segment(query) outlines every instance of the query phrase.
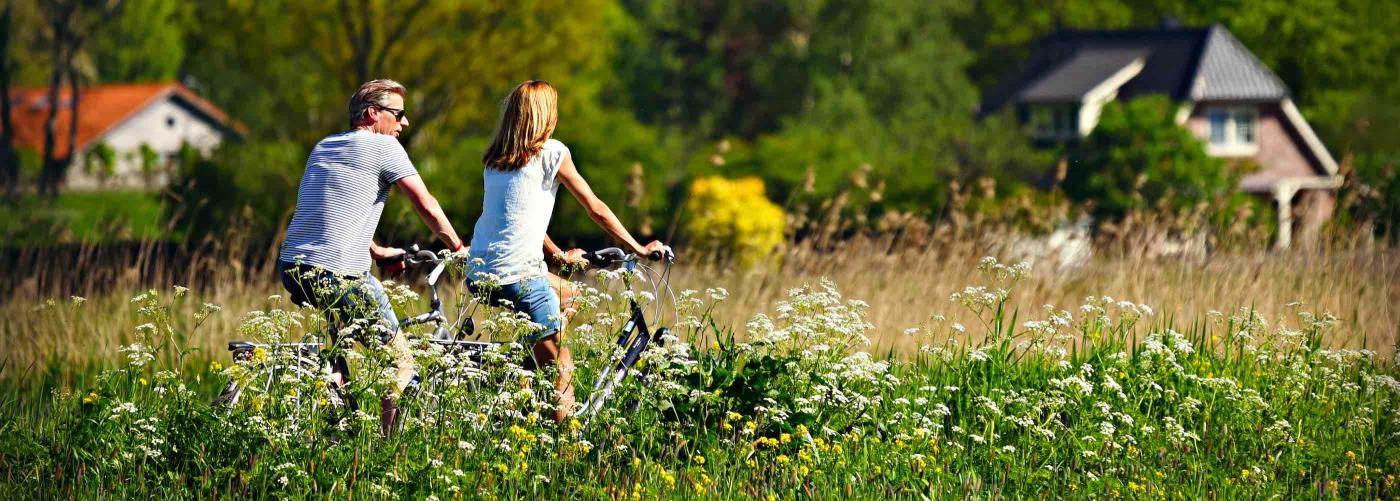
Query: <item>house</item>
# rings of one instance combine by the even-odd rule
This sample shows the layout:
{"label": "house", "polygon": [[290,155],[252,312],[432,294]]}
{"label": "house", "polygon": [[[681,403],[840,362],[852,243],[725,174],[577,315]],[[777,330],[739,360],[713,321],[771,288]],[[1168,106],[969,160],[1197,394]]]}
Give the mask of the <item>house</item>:
{"label": "house", "polygon": [[[71,190],[93,190],[107,188],[155,188],[163,186],[169,181],[169,164],[186,144],[207,155],[222,142],[241,135],[241,126],[232,122],[222,110],[179,83],[157,83],[97,85],[81,89],[78,101],[79,109],[74,162],[70,164],[64,183],[65,188]],[[44,144],[44,125],[50,110],[48,87],[18,89],[10,95],[16,148],[42,152]],[[56,126],[56,151],[62,156],[67,150],[73,100],[66,86],[60,94]],[[105,168],[94,167],[95,154],[105,150],[112,164]]]}
{"label": "house", "polygon": [[1291,100],[1288,87],[1224,27],[1218,24],[1205,28],[1166,28],[1151,30],[1096,31],[1062,31],[1039,40],[1022,66],[987,92],[979,111],[984,116],[1010,107],[1026,123],[1033,138],[1043,142],[1073,141],[1092,133],[1105,102],[1150,94],[1163,94],[1180,104],[1176,120],[1204,142],[1208,154],[1241,164],[1251,162],[1258,167],[1243,177],[1240,189],[1270,198],[1278,208],[1279,230],[1276,246],[1288,247],[1296,230],[1302,238],[1312,238],[1332,213],[1336,189],[1342,185],[1336,162]]}

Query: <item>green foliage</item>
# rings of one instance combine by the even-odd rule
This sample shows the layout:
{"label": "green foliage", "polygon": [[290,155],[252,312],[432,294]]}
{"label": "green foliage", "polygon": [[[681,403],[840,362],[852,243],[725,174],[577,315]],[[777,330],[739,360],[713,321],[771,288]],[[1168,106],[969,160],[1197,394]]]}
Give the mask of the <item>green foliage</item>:
{"label": "green foliage", "polygon": [[195,11],[185,69],[203,94],[224,105],[233,117],[246,123],[257,139],[292,140],[309,146],[330,132],[347,128],[345,102],[358,85],[373,78],[394,78],[407,86],[410,127],[405,131],[405,143],[432,151],[452,144],[463,134],[490,134],[501,98],[518,82],[534,77],[552,81],[567,96],[591,85],[574,79],[578,75],[591,75],[591,66],[601,63],[612,38],[607,34],[616,9],[601,1],[573,2],[552,1],[512,4],[486,1],[401,3],[384,1],[361,2],[352,7],[335,3],[287,1],[251,2],[228,0],[204,3]]}
{"label": "green foliage", "polygon": [[162,220],[164,208],[157,195],[140,191],[102,191],[98,192],[63,192],[55,200],[46,200],[31,194],[22,195],[11,204],[0,204],[0,239],[5,245],[41,247],[72,242],[101,243],[126,240],[155,241],[167,238]]}
{"label": "green foliage", "polygon": [[185,58],[185,30],[189,29],[188,11],[199,7],[193,4],[177,0],[125,0],[122,5],[123,13],[100,25],[90,44],[91,58],[96,67],[96,73],[99,81],[115,83],[174,80]]}
{"label": "green foliage", "polygon": [[1221,160],[1208,156],[1202,143],[1174,121],[1175,105],[1164,96],[1149,96],[1124,103],[1112,102],[1104,106],[1098,125],[1083,142],[1070,148],[1068,153],[1069,165],[1064,188],[1073,199],[1092,202],[1096,213],[1110,218],[1119,217],[1130,211],[1148,209],[1165,199],[1175,209],[1184,210],[1201,203],[1213,203],[1233,194],[1236,182]]}
{"label": "green foliage", "polygon": [[100,185],[104,184],[115,173],[116,157],[115,152],[110,146],[105,143],[99,143],[99,144],[89,147],[83,156],[83,169],[86,174],[96,176]]}
{"label": "green foliage", "polygon": [[204,159],[193,148],[184,149],[169,189],[165,191],[168,220],[174,221],[190,237],[226,235],[231,228],[238,228],[241,234],[256,237],[271,237],[289,221],[296,202],[297,186],[302,175],[307,153],[295,144],[284,142],[261,142],[257,143],[225,143],[210,159]]}
{"label": "green foliage", "polygon": [[[547,78],[561,90],[560,138],[570,145],[596,190],[640,233],[671,234],[689,180],[706,174],[762,176],[775,199],[788,208],[813,207],[847,192],[843,212],[863,217],[893,210],[934,218],[943,213],[952,180],[966,187],[981,177],[996,180],[998,198],[1044,181],[1055,163],[1046,152],[1032,149],[1013,116],[974,121],[970,116],[979,92],[1019,64],[1030,42],[1055,30],[1152,27],[1171,16],[1186,26],[1225,25],[1289,85],[1295,98],[1335,156],[1353,158],[1358,180],[1379,188],[1395,153],[1386,105],[1396,100],[1398,3],[1372,0],[1326,0],[1299,5],[1272,0],[1217,3],[1170,0],[1070,0],[1045,3],[888,0],[673,1],[589,0],[582,4],[554,0],[516,5],[485,0],[398,3],[376,0],[353,4],[228,0],[187,4],[165,0],[129,0],[117,15],[98,24],[79,59],[99,82],[180,78],[250,128],[250,142],[288,143],[308,150],[319,138],[345,128],[344,101],[355,85],[368,78],[389,77],[407,84],[410,125],[403,141],[460,228],[474,220],[480,196],[474,192],[479,146],[495,125],[500,97],[524,78]],[[44,84],[48,69],[41,2],[15,2],[17,31],[10,55],[19,83]],[[574,243],[596,243],[598,232],[574,203],[564,201],[555,217],[554,234]],[[1352,208],[1350,221],[1376,221],[1378,229],[1392,228],[1395,211],[1384,195]],[[423,234],[410,209],[395,199],[386,215],[386,234],[408,238]],[[1117,208],[1129,200],[1103,201]]]}

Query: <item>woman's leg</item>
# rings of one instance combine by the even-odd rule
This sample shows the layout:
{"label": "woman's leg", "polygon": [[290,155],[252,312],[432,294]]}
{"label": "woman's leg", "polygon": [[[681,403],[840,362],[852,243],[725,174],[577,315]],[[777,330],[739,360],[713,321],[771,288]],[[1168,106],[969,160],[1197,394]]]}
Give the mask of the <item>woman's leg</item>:
{"label": "woman's leg", "polygon": [[554,419],[556,423],[563,423],[573,411],[575,404],[573,385],[573,374],[574,366],[569,348],[560,344],[560,336],[556,334],[533,344],[533,353],[539,367],[545,367],[552,364],[556,366],[557,372],[555,383],[557,404]]}
{"label": "woman's leg", "polygon": [[574,367],[570,350],[562,344],[563,333],[566,317],[560,306],[564,297],[571,302],[577,295],[575,288],[567,281],[551,274],[541,279],[536,279],[521,283],[517,306],[531,316],[532,321],[545,327],[540,333],[541,338],[534,342],[532,349],[537,366],[541,368],[554,365],[557,372],[555,381],[556,393],[556,404],[555,421],[560,424],[572,413],[575,403],[573,387],[573,373]]}
{"label": "woman's leg", "polygon": [[561,311],[566,321],[575,313],[574,306],[574,301],[580,294],[577,285],[570,281],[550,272],[547,277],[551,288],[560,300]]}

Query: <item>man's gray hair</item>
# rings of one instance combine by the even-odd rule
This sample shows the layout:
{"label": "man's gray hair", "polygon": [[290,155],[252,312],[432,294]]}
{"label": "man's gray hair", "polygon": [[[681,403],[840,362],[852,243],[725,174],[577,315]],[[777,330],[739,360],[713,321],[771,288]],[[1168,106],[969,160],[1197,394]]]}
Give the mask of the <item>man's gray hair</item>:
{"label": "man's gray hair", "polygon": [[352,96],[349,102],[348,109],[349,124],[352,129],[364,118],[369,107],[374,105],[383,106],[388,106],[388,96],[391,92],[406,97],[406,88],[401,84],[391,79],[378,79],[364,83]]}

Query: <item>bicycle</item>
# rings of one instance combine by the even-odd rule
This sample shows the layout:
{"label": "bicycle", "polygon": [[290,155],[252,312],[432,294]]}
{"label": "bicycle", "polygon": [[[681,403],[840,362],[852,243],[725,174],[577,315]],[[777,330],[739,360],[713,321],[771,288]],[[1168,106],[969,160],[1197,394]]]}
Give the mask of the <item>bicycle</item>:
{"label": "bicycle", "polygon": [[[398,257],[408,269],[434,265],[426,278],[429,294],[429,311],[403,319],[400,323],[400,332],[408,332],[407,327],[433,323],[431,334],[416,337],[441,348],[444,353],[469,362],[466,366],[442,367],[418,376],[405,392],[405,397],[413,402],[409,407],[419,417],[435,415],[443,407],[438,399],[439,389],[481,376],[478,371],[488,353],[511,354],[510,342],[480,341],[473,316],[480,303],[477,298],[461,304],[454,320],[448,321],[438,290],[439,282],[453,260],[415,247]],[[228,348],[235,362],[241,363],[253,375],[247,378],[233,378],[216,399],[216,403],[227,406],[239,405],[247,393],[256,393],[271,401],[275,384],[288,376],[295,378],[319,378],[322,374],[333,373],[340,367],[343,380],[336,384],[328,384],[328,396],[323,400],[294,387],[285,394],[285,402],[293,409],[288,418],[296,422],[319,411],[323,407],[340,408],[348,405],[352,413],[358,406],[343,389],[349,384],[348,366],[336,356],[326,356],[328,346],[312,333],[299,342],[283,343],[262,343],[240,340],[228,342]],[[662,327],[652,332],[641,305],[634,298],[629,300],[630,317],[618,334],[616,345],[622,354],[615,363],[607,365],[597,379],[586,403],[572,414],[587,421],[601,409],[619,385],[631,374],[642,354],[654,341],[658,347],[663,344],[670,328]],[[675,300],[669,283],[674,254],[668,251],[664,255],[664,269],[659,274],[640,262],[639,257],[615,247],[584,254],[585,259],[597,269],[620,265],[627,273],[646,272],[656,298],[663,290]],[[664,308],[659,300],[653,317],[664,318]],[[532,358],[526,355],[520,365],[533,370]],[[646,366],[640,373],[643,378],[651,369]],[[381,268],[393,262],[380,262]]]}

